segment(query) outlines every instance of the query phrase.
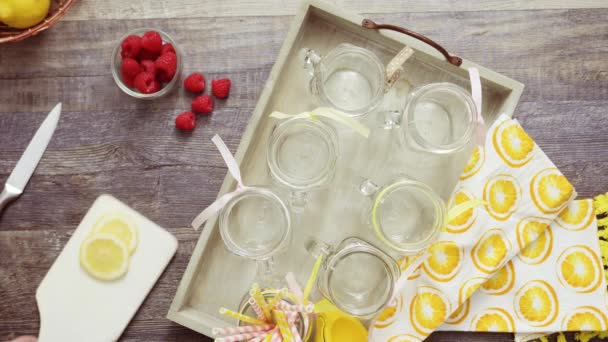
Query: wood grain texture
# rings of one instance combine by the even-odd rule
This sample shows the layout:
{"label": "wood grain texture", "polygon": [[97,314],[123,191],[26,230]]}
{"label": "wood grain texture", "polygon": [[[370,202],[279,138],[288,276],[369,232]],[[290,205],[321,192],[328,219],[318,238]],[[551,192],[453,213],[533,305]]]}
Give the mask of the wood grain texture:
{"label": "wood grain texture", "polygon": [[[205,0],[180,0],[178,5],[173,1],[142,0],[134,2],[118,0],[100,1],[90,0],[79,0],[67,15],[66,20],[117,19],[187,18],[206,18],[229,17],[294,15],[300,6],[300,0],[233,0],[227,1]],[[469,0],[465,1],[455,0],[429,0],[425,1],[405,0],[385,0],[379,1],[357,0],[329,0],[333,3],[357,13],[432,12],[453,11],[463,12],[474,11],[498,11],[554,9],[589,8],[608,8],[608,3],[602,0]]]}
{"label": "wood grain texture", "polygon": [[[227,171],[208,138],[218,132],[234,152],[283,40],[293,12],[297,9],[296,1],[201,1],[187,0],[164,2],[145,0],[137,2],[80,0],[67,18],[42,35],[17,43],[0,47],[0,181],[6,178],[42,120],[56,102],[64,102],[64,112],[52,143],[24,194],[0,215],[0,342],[21,334],[37,334],[38,318],[34,297],[36,287],[97,195],[109,192],[176,235],[180,243],[177,254],[123,335],[123,341],[211,341],[164,318],[199,235],[186,227],[194,215],[213,201]],[[370,13],[377,22],[399,23],[433,37],[455,53],[525,83],[526,88],[515,116],[574,185],[582,198],[608,190],[608,59],[608,37],[606,29],[607,9],[570,9],[574,7],[605,7],[605,1],[427,1],[379,1],[345,0],[336,2],[352,10]],[[213,116],[203,119],[191,135],[177,133],[172,126],[175,114],[189,108],[190,97],[181,90],[161,100],[143,103],[127,97],[114,85],[109,68],[110,54],[117,38],[130,29],[144,26],[157,27],[170,33],[183,49],[185,73],[201,69],[209,79],[226,75],[234,81],[230,99],[218,102]],[[513,341],[510,334],[437,333],[428,341]]]}

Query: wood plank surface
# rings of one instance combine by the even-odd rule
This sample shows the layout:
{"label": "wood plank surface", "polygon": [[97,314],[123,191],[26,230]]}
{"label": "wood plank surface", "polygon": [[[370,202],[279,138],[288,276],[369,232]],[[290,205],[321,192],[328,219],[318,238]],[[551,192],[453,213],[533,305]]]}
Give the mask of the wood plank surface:
{"label": "wood plank surface", "polygon": [[[0,342],[22,334],[37,334],[38,318],[34,297],[36,287],[95,198],[102,193],[111,193],[176,235],[181,244],[175,257],[124,334],[123,341],[210,341],[164,318],[199,235],[186,226],[196,213],[213,201],[227,171],[209,140],[217,132],[234,152],[281,45],[298,2],[293,0],[181,1],[104,1],[79,0],[66,18],[47,32],[16,44],[0,45],[0,182],[7,177],[45,115],[57,101],[64,102],[64,112],[52,142],[24,194],[0,215]],[[366,13],[379,22],[402,24],[432,37],[459,55],[518,80],[527,85],[515,115],[539,145],[574,184],[581,198],[608,191],[608,18],[607,1],[499,1],[495,0],[451,1],[344,0],[335,2],[350,10]],[[208,78],[228,76],[234,81],[230,99],[219,101],[212,116],[203,119],[191,135],[174,131],[174,115],[188,108],[191,97],[181,89],[159,101],[143,102],[126,97],[113,83],[109,65],[111,52],[118,38],[128,30],[142,26],[164,29],[178,42],[184,53],[184,74],[200,69]],[[512,341],[511,334],[437,333],[429,341]]]}
{"label": "wood plank surface", "polygon": [[[178,5],[175,1],[141,0],[133,2],[120,0],[99,1],[91,0],[81,0],[76,3],[75,7],[68,15],[67,20],[126,19],[179,18],[204,18],[294,15],[300,6],[300,0],[232,0],[228,1],[206,0],[180,0]],[[384,0],[380,1],[358,0],[329,0],[333,3],[357,13],[434,12],[451,11],[490,11],[535,10],[587,8],[608,8],[608,3],[603,0],[469,0],[428,0],[424,1],[408,0]]]}

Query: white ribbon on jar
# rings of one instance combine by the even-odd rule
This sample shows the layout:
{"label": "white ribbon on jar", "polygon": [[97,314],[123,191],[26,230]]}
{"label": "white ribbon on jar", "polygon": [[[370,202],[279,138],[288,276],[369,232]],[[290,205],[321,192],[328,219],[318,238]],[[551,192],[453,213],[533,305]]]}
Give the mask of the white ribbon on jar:
{"label": "white ribbon on jar", "polygon": [[243,183],[239,166],[234,157],[219,135],[216,134],[211,140],[215,144],[223,159],[230,173],[237,182],[237,186],[235,190],[221,196],[198,215],[191,224],[194,229],[197,230],[210,218],[218,212],[233,198],[249,188]]}
{"label": "white ribbon on jar", "polygon": [[482,115],[482,89],[480,76],[477,68],[472,67],[468,69],[471,86],[471,92],[473,101],[476,107],[476,111],[477,115],[473,119],[475,127],[474,128],[474,139],[476,145],[483,146],[485,145],[485,138],[487,131],[486,125]]}

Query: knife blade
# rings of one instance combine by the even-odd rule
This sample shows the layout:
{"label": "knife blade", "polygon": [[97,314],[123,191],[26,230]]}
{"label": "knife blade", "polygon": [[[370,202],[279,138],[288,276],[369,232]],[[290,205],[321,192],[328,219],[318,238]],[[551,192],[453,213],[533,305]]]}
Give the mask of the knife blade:
{"label": "knife blade", "polygon": [[53,135],[60,117],[62,105],[59,102],[50,112],[37,131],[13,170],[5,184],[5,188],[0,197],[0,210],[7,203],[17,197],[22,193],[43,155]]}

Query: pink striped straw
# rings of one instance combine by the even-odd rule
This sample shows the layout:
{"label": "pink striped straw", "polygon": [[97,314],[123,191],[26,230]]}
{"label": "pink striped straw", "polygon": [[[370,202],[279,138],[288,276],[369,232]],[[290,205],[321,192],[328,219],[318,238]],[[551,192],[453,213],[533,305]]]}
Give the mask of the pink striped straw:
{"label": "pink striped straw", "polygon": [[279,331],[277,330],[273,335],[271,339],[271,342],[282,342],[283,340],[283,339]]}
{"label": "pink striped straw", "polygon": [[265,334],[261,335],[250,340],[248,341],[251,342],[262,342],[268,334],[268,332],[265,332]]}
{"label": "pink striped straw", "polygon": [[298,301],[302,303],[303,297],[303,292],[300,286],[297,282],[293,273],[289,272],[285,277],[286,282],[288,286],[289,291],[293,294],[294,294]]}
{"label": "pink striped straw", "polygon": [[215,342],[236,342],[254,338],[259,336],[264,335],[268,332],[262,331],[260,332],[245,333],[224,337],[215,339]]}
{"label": "pink striped straw", "polygon": [[302,342],[302,340],[298,330],[295,324],[293,325],[291,325],[290,328],[294,337],[294,342]]}
{"label": "pink striped straw", "polygon": [[311,313],[314,311],[314,304],[304,305],[292,305],[285,302],[280,302],[279,305],[280,309],[284,311],[298,312]]}
{"label": "pink striped straw", "polygon": [[246,333],[252,333],[256,332],[267,331],[272,329],[276,326],[273,324],[268,324],[264,325],[259,325],[243,326],[237,327],[215,328],[212,329],[212,333],[215,335],[230,335]]}
{"label": "pink striped straw", "polygon": [[248,302],[256,314],[257,318],[263,321],[266,321],[267,319],[263,311],[257,303],[254,298],[250,298]]}

